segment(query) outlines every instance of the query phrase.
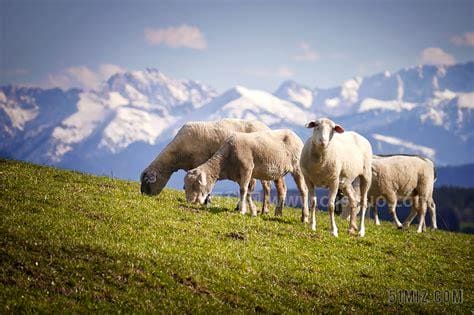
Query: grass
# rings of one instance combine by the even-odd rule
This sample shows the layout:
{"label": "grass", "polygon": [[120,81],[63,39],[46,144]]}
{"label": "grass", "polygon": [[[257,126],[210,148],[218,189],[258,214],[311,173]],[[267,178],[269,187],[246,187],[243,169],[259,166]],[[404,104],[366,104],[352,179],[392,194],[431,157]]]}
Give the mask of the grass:
{"label": "grass", "polygon": [[[318,229],[315,233],[299,222],[300,210],[285,208],[283,217],[263,216],[253,218],[233,212],[236,199],[213,198],[214,207],[208,209],[186,204],[182,191],[166,190],[157,198],[141,196],[137,182],[118,180],[0,159],[0,313],[35,312],[94,312],[225,313],[400,312],[431,312],[470,313],[474,308],[473,283],[473,235],[434,231],[417,235],[414,227],[404,231],[396,230],[388,221],[377,227],[370,221],[365,238],[352,237],[343,233],[348,224],[339,220],[340,238],[330,237],[327,213],[318,213]],[[400,298],[390,301],[389,294],[398,290],[422,290],[428,294],[427,303],[408,303]],[[463,289],[463,302],[455,304],[446,301],[439,303],[434,301],[435,292]]]}

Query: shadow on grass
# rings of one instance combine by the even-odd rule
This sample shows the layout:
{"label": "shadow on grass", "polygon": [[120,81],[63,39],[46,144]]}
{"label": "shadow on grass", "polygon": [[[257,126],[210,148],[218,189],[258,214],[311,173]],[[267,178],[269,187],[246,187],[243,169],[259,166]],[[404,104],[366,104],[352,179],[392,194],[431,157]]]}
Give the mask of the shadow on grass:
{"label": "shadow on grass", "polygon": [[206,212],[206,211],[213,214],[217,214],[225,212],[231,212],[233,211],[229,209],[224,207],[213,206],[209,206],[207,207],[203,205],[193,204],[183,202],[179,204],[179,208],[183,209],[184,210],[196,213],[202,212]]}
{"label": "shadow on grass", "polygon": [[293,224],[296,222],[293,220],[289,217],[274,216],[266,215],[262,215],[261,218],[265,221],[270,221],[287,224]]}

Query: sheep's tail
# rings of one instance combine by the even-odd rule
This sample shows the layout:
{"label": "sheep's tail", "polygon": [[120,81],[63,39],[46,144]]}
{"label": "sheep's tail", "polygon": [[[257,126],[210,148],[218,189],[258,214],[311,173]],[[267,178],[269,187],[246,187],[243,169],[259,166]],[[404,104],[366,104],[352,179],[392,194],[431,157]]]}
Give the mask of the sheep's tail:
{"label": "sheep's tail", "polygon": [[437,178],[437,169],[435,164],[434,161],[433,161],[430,159],[425,157],[424,159],[429,162],[430,162],[433,168],[434,177],[434,181],[432,182],[436,182]]}

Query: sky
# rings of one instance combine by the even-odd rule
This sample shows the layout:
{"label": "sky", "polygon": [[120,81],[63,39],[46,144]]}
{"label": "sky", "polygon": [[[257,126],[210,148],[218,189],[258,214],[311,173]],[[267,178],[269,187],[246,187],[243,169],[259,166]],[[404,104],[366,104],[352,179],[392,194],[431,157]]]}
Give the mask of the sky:
{"label": "sky", "polygon": [[283,81],[292,80],[312,88],[326,88],[336,86],[355,76],[366,76],[387,70],[393,71],[420,64],[453,64],[474,60],[474,1],[447,0],[377,1],[195,1],[121,1],[103,0],[91,1],[0,0],[0,85],[20,84],[50,87],[93,89],[115,72],[156,68],[172,78],[193,79],[207,84],[222,92],[236,85],[274,92]]}

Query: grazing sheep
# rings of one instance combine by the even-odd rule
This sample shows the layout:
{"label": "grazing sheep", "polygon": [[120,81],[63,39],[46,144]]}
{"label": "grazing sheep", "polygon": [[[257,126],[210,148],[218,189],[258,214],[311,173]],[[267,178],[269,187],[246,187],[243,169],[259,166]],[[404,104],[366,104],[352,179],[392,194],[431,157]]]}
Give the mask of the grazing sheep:
{"label": "grazing sheep", "polygon": [[329,188],[329,213],[331,224],[331,231],[334,236],[338,237],[338,230],[336,225],[334,212],[336,196],[340,188],[348,196],[352,211],[349,229],[350,235],[357,230],[356,215],[357,202],[352,183],[356,178],[360,178],[360,183],[362,195],[361,202],[362,214],[359,233],[360,237],[365,235],[365,228],[364,219],[367,206],[367,193],[371,183],[372,148],[368,140],[355,132],[344,132],[343,128],[328,118],[322,118],[308,123],[306,128],[313,128],[313,135],[305,142],[301,157],[301,168],[308,186],[311,203],[311,229],[316,230],[316,221],[315,217],[316,199],[314,191],[315,187],[324,187]]}
{"label": "grazing sheep", "polygon": [[[219,149],[208,161],[196,168],[189,171],[185,178],[185,188],[187,201],[202,204],[218,179],[229,179],[238,183],[240,187],[240,212],[244,215],[247,211],[246,203],[242,201],[247,197],[249,181],[253,178],[264,180],[275,180],[282,177],[287,173],[291,173],[301,193],[303,204],[302,221],[307,220],[308,216],[307,201],[307,188],[299,165],[299,161],[303,144],[300,138],[293,132],[286,129],[279,130],[255,132],[250,134],[242,133],[236,133],[227,139]],[[286,191],[278,191],[278,205],[275,210],[275,215],[281,215],[284,203]],[[256,216],[256,210],[252,209],[252,215]]]}
{"label": "grazing sheep", "polygon": [[[156,195],[160,193],[173,173],[181,169],[187,170],[194,168],[208,160],[219,148],[226,139],[235,132],[241,132],[248,133],[258,131],[270,130],[270,128],[261,122],[257,121],[234,119],[225,119],[217,121],[188,122],[182,126],[175,137],[141,174],[141,192],[150,195]],[[270,183],[266,181],[262,181],[262,185],[264,192],[263,207],[262,212],[267,214],[270,201]],[[275,181],[277,188],[284,187],[284,180],[281,178]],[[252,192],[255,185],[255,179],[249,183]],[[250,193],[247,202],[252,203]]]}
{"label": "grazing sheep", "polygon": [[[377,201],[384,198],[388,204],[390,212],[398,228],[408,227],[416,215],[420,214],[420,221],[418,227],[417,232],[421,232],[426,228],[425,221],[426,208],[429,209],[432,219],[432,225],[433,229],[437,229],[436,218],[436,206],[432,196],[434,183],[436,179],[436,174],[434,163],[430,160],[421,156],[411,155],[375,155],[372,164],[372,183],[368,195],[369,203],[374,207],[375,221],[377,225],[380,224],[378,216]],[[403,199],[411,201],[412,207],[410,214],[403,224],[398,219],[396,212],[397,200]],[[342,216],[347,218],[347,211],[344,211]],[[358,190],[356,184],[355,186],[356,193]]]}

